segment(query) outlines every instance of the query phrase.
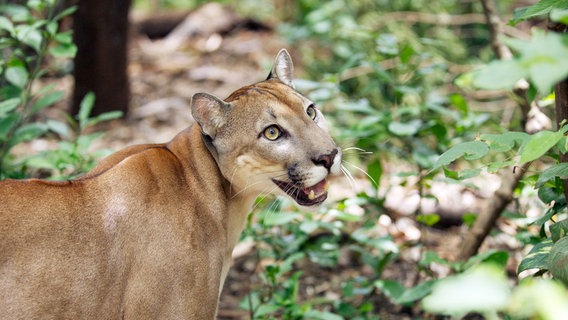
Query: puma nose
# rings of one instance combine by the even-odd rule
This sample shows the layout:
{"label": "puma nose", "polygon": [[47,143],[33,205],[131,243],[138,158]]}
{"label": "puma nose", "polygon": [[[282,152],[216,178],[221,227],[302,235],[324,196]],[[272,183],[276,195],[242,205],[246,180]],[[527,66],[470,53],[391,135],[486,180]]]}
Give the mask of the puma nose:
{"label": "puma nose", "polygon": [[322,166],[329,170],[330,170],[333,164],[334,159],[337,153],[337,149],[334,149],[331,153],[323,155],[321,155],[318,157],[314,159],[312,159],[313,163],[316,165]]}

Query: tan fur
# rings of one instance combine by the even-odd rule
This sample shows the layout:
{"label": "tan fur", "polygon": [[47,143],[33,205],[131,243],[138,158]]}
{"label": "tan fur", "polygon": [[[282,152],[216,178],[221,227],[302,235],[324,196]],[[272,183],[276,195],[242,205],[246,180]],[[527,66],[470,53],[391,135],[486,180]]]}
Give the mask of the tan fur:
{"label": "tan fur", "polygon": [[[64,182],[49,182],[40,180],[0,181],[0,319],[215,319],[219,294],[231,263],[231,253],[245,225],[247,215],[256,197],[263,193],[284,193],[272,179],[294,183],[302,194],[302,188],[313,188],[319,193],[327,175],[337,173],[342,154],[327,134],[321,113],[313,120],[306,116],[306,107],[312,102],[295,91],[291,82],[291,60],[285,50],[278,54],[270,79],[239,90],[223,101],[207,94],[197,94],[192,101],[192,111],[197,123],[179,134],[170,143],[129,147],[110,156],[82,178]],[[278,125],[288,133],[276,142],[263,137],[263,129],[272,124]]]}

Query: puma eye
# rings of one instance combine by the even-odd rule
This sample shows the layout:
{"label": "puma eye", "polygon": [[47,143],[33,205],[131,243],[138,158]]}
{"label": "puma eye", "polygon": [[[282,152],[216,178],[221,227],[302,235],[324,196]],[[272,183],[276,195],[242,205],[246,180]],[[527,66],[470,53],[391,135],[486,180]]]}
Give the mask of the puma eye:
{"label": "puma eye", "polygon": [[272,141],[277,140],[282,134],[282,132],[277,125],[271,125],[265,129],[263,133],[266,138]]}
{"label": "puma eye", "polygon": [[315,107],[312,105],[310,105],[306,110],[307,115],[313,120],[316,118],[316,114],[317,114]]}

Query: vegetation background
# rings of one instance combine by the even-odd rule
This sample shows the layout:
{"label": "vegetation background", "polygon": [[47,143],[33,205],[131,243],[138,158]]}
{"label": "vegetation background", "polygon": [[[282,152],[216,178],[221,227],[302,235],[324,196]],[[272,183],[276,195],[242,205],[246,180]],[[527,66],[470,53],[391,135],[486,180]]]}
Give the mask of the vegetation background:
{"label": "vegetation background", "polygon": [[[222,1],[136,0],[130,8],[127,70],[130,102],[127,110],[107,112],[113,104],[105,101],[102,113],[95,94],[74,95],[72,71],[81,63],[73,59],[78,53],[71,20],[80,12],[73,4],[50,0],[0,2],[0,178],[68,179],[80,175],[107,153],[133,143],[163,142],[191,123],[188,98],[202,90],[224,97],[240,86],[264,79],[275,53],[284,46],[294,55],[297,88],[316,101],[332,125],[333,134],[345,151],[344,176],[334,181],[329,202],[316,212],[301,212],[286,199],[259,198],[240,245],[235,250],[235,262],[221,298],[219,319],[443,319],[447,318],[490,319],[568,319],[568,252],[565,180],[568,176],[566,128],[564,123],[568,113],[568,38],[565,34],[568,21],[568,1],[416,0],[391,1],[375,0]],[[72,116],[67,112],[72,104],[78,112]]]}

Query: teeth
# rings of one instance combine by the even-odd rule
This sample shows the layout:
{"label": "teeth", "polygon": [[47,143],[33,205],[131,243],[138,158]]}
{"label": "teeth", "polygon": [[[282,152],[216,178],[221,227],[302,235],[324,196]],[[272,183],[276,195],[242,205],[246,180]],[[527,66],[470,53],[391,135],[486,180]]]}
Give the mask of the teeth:
{"label": "teeth", "polygon": [[314,200],[315,198],[315,194],[314,190],[310,190],[310,192],[308,196],[309,200]]}
{"label": "teeth", "polygon": [[326,181],[325,185],[324,186],[324,192],[327,192],[329,188],[329,182]]}

